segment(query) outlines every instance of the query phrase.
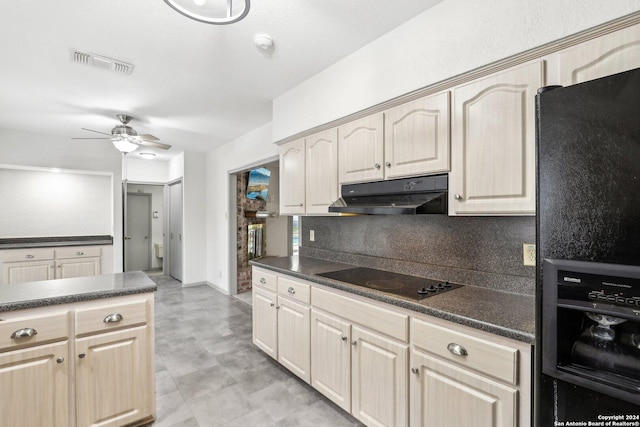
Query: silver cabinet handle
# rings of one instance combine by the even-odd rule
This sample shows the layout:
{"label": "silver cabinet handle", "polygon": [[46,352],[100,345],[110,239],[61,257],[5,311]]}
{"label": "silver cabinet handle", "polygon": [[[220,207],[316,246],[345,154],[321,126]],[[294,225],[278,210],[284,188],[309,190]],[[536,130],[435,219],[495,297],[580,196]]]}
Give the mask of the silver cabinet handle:
{"label": "silver cabinet handle", "polygon": [[77,257],[78,256],[81,256],[85,254],[83,253],[85,252],[80,251],[76,252]]}
{"label": "silver cabinet handle", "polygon": [[29,259],[33,259],[35,256],[30,254],[26,254],[28,255],[25,255],[25,258]]}
{"label": "silver cabinet handle", "polygon": [[37,334],[36,330],[32,328],[25,328],[14,331],[11,335],[10,337],[11,339],[15,339],[26,338],[31,337]]}
{"label": "silver cabinet handle", "polygon": [[349,338],[345,336],[341,336],[341,338],[344,342],[345,341]]}
{"label": "silver cabinet handle", "polygon": [[459,356],[467,356],[468,354],[467,350],[462,346],[456,343],[452,343],[448,344],[447,349],[453,354]]}
{"label": "silver cabinet handle", "polygon": [[291,295],[295,294],[295,289],[293,287],[289,287],[288,289],[288,293],[293,294]]}
{"label": "silver cabinet handle", "polygon": [[276,306],[276,308],[275,306],[276,310],[280,309],[280,306]]}
{"label": "silver cabinet handle", "polygon": [[391,167],[391,163],[390,162],[386,162],[385,165],[388,169],[389,168]]}
{"label": "silver cabinet handle", "polygon": [[123,321],[123,317],[121,314],[117,313],[113,313],[106,316],[103,320],[104,323],[116,323],[121,321],[122,319]]}
{"label": "silver cabinet handle", "polygon": [[56,359],[56,361],[59,365],[60,364],[64,362],[64,358],[63,357],[59,357],[61,358]]}
{"label": "silver cabinet handle", "polygon": [[260,283],[262,284],[266,284],[266,280],[263,276],[261,279],[260,277]]}
{"label": "silver cabinet handle", "polygon": [[305,204],[302,203],[299,203],[298,206],[301,207]]}
{"label": "silver cabinet handle", "polygon": [[411,367],[411,372],[417,375],[419,375],[419,369],[414,367],[412,369]]}
{"label": "silver cabinet handle", "polygon": [[380,169],[381,165],[379,163],[375,163],[374,167],[377,169]]}
{"label": "silver cabinet handle", "polygon": [[459,200],[463,199],[462,198],[462,196],[461,195],[456,193],[454,196],[454,199]]}
{"label": "silver cabinet handle", "polygon": [[357,341],[352,341],[352,346],[356,347],[357,345]]}
{"label": "silver cabinet handle", "polygon": [[86,355],[85,353],[81,353],[77,356],[82,359],[83,357],[84,359]]}

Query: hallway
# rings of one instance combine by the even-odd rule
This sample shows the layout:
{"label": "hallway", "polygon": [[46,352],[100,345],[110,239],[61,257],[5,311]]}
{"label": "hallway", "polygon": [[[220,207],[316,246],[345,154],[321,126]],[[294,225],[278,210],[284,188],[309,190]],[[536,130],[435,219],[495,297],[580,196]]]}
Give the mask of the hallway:
{"label": "hallway", "polygon": [[362,426],[358,421],[343,411],[258,349],[252,344],[251,307],[206,285],[182,288],[180,283],[167,276],[151,276],[158,285],[155,301],[157,417],[154,427],[258,427],[283,427],[306,426],[321,427]]}

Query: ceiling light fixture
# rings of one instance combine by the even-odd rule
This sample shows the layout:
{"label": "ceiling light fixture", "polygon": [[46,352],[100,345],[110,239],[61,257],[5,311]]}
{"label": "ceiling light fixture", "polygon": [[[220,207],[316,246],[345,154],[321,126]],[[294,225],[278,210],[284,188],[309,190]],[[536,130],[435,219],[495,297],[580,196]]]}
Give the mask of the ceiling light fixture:
{"label": "ceiling light fixture", "polygon": [[125,138],[118,138],[112,140],[114,146],[124,155],[125,155],[136,150],[136,149],[140,146],[129,141]]}
{"label": "ceiling light fixture", "polygon": [[156,155],[155,153],[145,152],[141,152],[143,153],[139,153],[139,156],[145,159],[153,159]]}
{"label": "ceiling light fixture", "polygon": [[225,0],[164,0],[168,5],[178,12],[187,17],[202,22],[217,25],[222,25],[231,24],[240,21],[248,14],[250,7],[250,0],[244,0],[244,9],[233,15],[233,0],[226,0],[226,17],[220,17],[219,13],[220,7],[214,7],[210,3],[220,3]]}

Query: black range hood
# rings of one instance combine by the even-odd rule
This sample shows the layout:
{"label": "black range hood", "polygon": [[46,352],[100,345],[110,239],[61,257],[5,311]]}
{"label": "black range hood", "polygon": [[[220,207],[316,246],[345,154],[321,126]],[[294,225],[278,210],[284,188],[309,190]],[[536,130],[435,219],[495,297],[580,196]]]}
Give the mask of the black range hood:
{"label": "black range hood", "polygon": [[447,201],[448,175],[442,175],[426,176],[356,184],[348,184],[341,187],[342,197],[336,201],[328,208],[329,212],[361,214],[405,215],[426,214],[447,214]]}

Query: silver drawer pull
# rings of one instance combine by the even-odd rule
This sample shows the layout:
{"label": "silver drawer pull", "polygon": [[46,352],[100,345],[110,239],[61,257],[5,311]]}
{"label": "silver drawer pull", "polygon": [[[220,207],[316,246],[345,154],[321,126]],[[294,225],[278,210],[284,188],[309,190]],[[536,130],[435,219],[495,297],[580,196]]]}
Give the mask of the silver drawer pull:
{"label": "silver drawer pull", "polygon": [[411,367],[411,372],[417,375],[419,375],[419,369],[414,367],[412,369]]}
{"label": "silver drawer pull", "polygon": [[79,251],[75,253],[77,254],[75,255],[79,256],[84,255],[84,252]]}
{"label": "silver drawer pull", "polygon": [[344,342],[345,341],[349,338],[346,336],[341,336],[341,338]]}
{"label": "silver drawer pull", "polygon": [[17,331],[13,332],[10,338],[15,339],[31,337],[37,334],[36,330],[32,328],[22,328],[24,329],[15,330]]}
{"label": "silver drawer pull", "polygon": [[262,284],[265,284],[266,282],[266,280],[263,276],[260,280],[261,285]]}
{"label": "silver drawer pull", "polygon": [[29,254],[27,254],[25,257],[25,258],[30,259],[36,258],[34,257],[36,256]]}
{"label": "silver drawer pull", "polygon": [[453,354],[459,356],[467,356],[468,354],[467,350],[462,346],[458,344],[454,343],[450,343],[449,345],[448,343],[447,349]]}
{"label": "silver drawer pull", "polygon": [[57,358],[56,361],[59,365],[60,364],[64,362],[64,357],[59,357],[61,358]]}
{"label": "silver drawer pull", "polygon": [[288,289],[288,293],[293,294],[295,294],[295,289],[293,287],[289,287]]}
{"label": "silver drawer pull", "polygon": [[112,313],[114,314],[107,315],[103,320],[104,323],[116,323],[121,321],[122,319],[123,321],[123,317],[121,314],[117,313]]}

